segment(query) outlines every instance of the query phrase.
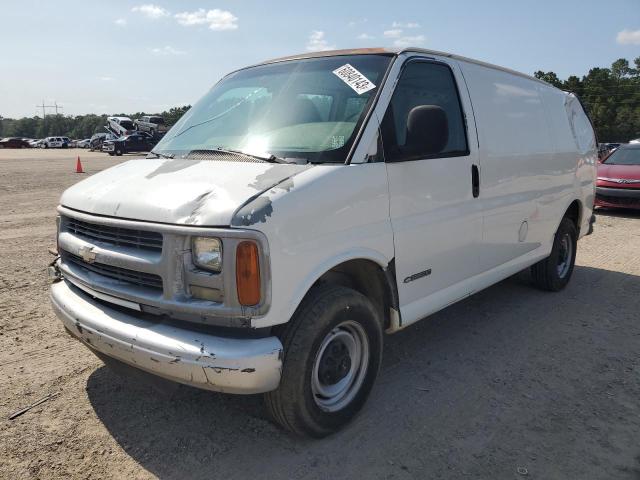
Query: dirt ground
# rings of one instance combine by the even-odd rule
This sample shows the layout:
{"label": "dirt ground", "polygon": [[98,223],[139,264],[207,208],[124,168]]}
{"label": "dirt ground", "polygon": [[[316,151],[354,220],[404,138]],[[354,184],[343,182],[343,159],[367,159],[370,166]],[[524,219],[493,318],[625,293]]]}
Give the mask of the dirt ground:
{"label": "dirt ground", "polygon": [[[337,435],[320,441],[301,440],[279,430],[266,420],[260,396],[227,396],[182,387],[172,396],[161,396],[151,390],[131,385],[103,366],[84,346],[67,336],[49,306],[46,267],[51,258],[46,249],[54,245],[55,207],[62,190],[87,176],[73,173],[78,152],[89,175],[123,160],[81,150],[0,150],[0,478],[219,478],[223,479],[276,478],[308,479],[341,478],[640,479],[640,214],[599,212],[595,233],[579,242],[577,266],[568,289],[555,295],[530,288],[526,274],[518,275],[453,306],[400,333],[387,337],[382,371],[366,408],[353,424]],[[61,394],[12,421],[7,419],[11,413],[54,391]]]}

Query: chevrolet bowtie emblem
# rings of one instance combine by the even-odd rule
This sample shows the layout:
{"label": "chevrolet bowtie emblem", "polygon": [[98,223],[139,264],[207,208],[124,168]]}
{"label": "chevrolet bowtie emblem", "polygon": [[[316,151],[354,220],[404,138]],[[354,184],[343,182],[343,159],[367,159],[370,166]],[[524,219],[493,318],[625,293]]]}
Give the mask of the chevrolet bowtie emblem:
{"label": "chevrolet bowtie emblem", "polygon": [[80,249],[78,253],[81,258],[87,263],[93,263],[96,258],[96,254],[97,253],[93,252],[93,247],[87,247],[85,246]]}

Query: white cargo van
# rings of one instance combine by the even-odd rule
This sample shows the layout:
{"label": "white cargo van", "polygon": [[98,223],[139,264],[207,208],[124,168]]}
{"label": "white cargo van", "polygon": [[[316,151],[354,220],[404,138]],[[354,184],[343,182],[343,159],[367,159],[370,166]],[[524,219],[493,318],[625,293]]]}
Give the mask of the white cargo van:
{"label": "white cargo van", "polygon": [[51,273],[55,278],[51,291],[53,306],[67,330],[108,363],[126,365],[181,383],[205,389],[238,394],[266,393],[266,404],[275,421],[291,431],[319,437],[339,429],[361,409],[378,373],[383,349],[383,332],[394,332],[530,266],[534,285],[551,292],[563,289],[571,277],[578,239],[591,230],[597,145],[591,125],[577,98],[527,75],[450,54],[417,49],[396,50],[368,49],[316,53],[284,58],[240,70],[226,76],[183,116],[146,158],[125,162],[74,185],[62,195],[59,211],[58,259]]}

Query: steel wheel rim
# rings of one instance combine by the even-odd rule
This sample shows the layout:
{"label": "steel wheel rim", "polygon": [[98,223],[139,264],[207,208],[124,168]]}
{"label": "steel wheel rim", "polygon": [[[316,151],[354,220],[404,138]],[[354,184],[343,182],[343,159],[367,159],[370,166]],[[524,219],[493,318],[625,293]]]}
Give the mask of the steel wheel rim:
{"label": "steel wheel rim", "polygon": [[[369,344],[367,334],[360,323],[349,320],[339,324],[331,330],[323,340],[314,360],[311,383],[312,392],[316,405],[325,411],[332,412],[339,411],[351,402],[358,392],[364,381],[369,361]],[[341,350],[337,357],[342,359],[342,354],[347,353],[349,358],[347,367],[341,363],[338,369],[340,378],[334,383],[327,381],[327,365],[333,365],[328,359],[336,357],[335,350]]]}
{"label": "steel wheel rim", "polygon": [[558,259],[557,267],[557,271],[559,278],[564,278],[567,274],[571,266],[571,262],[573,251],[573,246],[571,240],[570,234],[564,234],[561,239],[559,244],[560,248]]}

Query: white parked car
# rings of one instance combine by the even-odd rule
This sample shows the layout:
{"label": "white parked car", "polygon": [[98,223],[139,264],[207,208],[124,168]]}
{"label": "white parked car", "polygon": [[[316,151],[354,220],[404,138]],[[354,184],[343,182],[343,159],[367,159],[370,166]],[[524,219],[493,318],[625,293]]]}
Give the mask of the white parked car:
{"label": "white parked car", "polygon": [[550,292],[564,289],[572,275],[578,239],[591,231],[597,154],[593,129],[577,98],[537,79],[507,69],[448,54],[414,48],[397,51],[378,49],[305,54],[242,69],[220,81],[167,133],[147,158],[126,162],[92,176],[68,189],[61,197],[58,242],[60,258],[52,269],[52,305],[67,330],[110,364],[127,365],[167,379],[205,389],[238,394],[266,393],[266,405],[275,421],[294,432],[320,437],[340,429],[361,409],[375,381],[382,357],[384,333],[394,333],[523,269],[530,268],[535,285]]}
{"label": "white parked car", "polygon": [[65,137],[46,137],[39,146],[42,148],[63,148],[68,145],[65,141]]}
{"label": "white parked car", "polygon": [[76,142],[76,147],[79,148],[89,148],[90,146],[90,138],[86,138],[88,139],[78,140]]}
{"label": "white parked car", "polygon": [[640,138],[636,139],[634,139],[629,141],[629,143],[640,143]]}

